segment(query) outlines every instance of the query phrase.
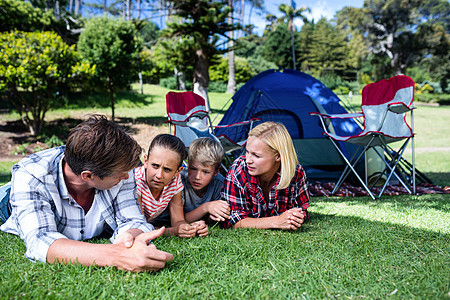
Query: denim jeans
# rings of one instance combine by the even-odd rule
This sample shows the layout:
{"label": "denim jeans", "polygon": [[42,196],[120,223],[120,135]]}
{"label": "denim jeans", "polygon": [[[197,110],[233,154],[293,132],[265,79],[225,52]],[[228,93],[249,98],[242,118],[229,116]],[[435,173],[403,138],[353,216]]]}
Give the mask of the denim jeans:
{"label": "denim jeans", "polygon": [[1,222],[5,223],[8,218],[9,218],[11,210],[9,202],[11,186],[10,182],[5,185],[1,187],[0,188],[0,218]]}

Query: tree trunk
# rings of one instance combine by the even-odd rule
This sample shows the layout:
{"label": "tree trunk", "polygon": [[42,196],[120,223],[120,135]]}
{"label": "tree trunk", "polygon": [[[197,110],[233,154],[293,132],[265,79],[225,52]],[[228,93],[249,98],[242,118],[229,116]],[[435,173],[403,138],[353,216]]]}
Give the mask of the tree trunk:
{"label": "tree trunk", "polygon": [[194,67],[193,82],[193,92],[201,96],[205,99],[206,109],[209,112],[211,112],[210,107],[208,95],[209,77],[209,62],[207,58],[202,49],[196,50],[196,59]]}
{"label": "tree trunk", "polygon": [[292,53],[293,65],[293,69],[296,70],[296,66],[295,49],[294,33],[295,32],[291,31],[291,43]]}
{"label": "tree trunk", "polygon": [[[228,64],[229,72],[227,88],[227,93],[232,94],[236,93],[236,86],[235,65],[234,50],[230,50],[228,53]],[[228,0],[228,5],[231,9],[227,19],[227,23],[231,25],[233,21],[232,19],[233,17],[233,9],[232,11],[233,5],[232,0]],[[232,49],[234,45],[233,34],[233,30],[228,33],[230,34],[230,38],[228,42],[228,49]]]}
{"label": "tree trunk", "polygon": [[141,6],[141,0],[137,0],[138,10],[138,12],[137,19],[140,20],[142,7]]}
{"label": "tree trunk", "polygon": [[115,110],[114,103],[115,105],[114,96],[114,87],[110,81],[108,85],[108,86],[110,97],[111,103],[112,115],[111,120],[114,121],[115,119]]}
{"label": "tree trunk", "polygon": [[79,11],[81,3],[81,0],[75,0],[74,15],[77,16],[79,15]]}
{"label": "tree trunk", "polygon": [[184,91],[187,90],[186,85],[186,80],[185,75],[183,71],[179,71],[178,73],[179,81],[179,89]]}
{"label": "tree trunk", "polygon": [[[241,4],[240,19],[241,25],[244,26],[244,22],[245,6],[245,0],[241,0]],[[244,36],[243,35],[243,30],[241,30],[241,34],[240,37]]]}
{"label": "tree trunk", "polygon": [[54,14],[56,21],[59,21],[60,19],[60,7],[59,2],[60,1],[56,0],[54,4]]}
{"label": "tree trunk", "polygon": [[139,78],[140,88],[140,93],[143,94],[143,81],[142,74],[141,70],[138,74]]}

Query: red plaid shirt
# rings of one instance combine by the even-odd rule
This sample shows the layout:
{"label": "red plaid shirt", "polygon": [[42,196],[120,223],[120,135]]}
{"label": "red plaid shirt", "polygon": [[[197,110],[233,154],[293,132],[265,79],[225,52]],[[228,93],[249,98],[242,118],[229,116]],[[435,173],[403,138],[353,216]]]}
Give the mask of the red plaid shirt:
{"label": "red plaid shirt", "polygon": [[277,174],[276,184],[270,189],[268,202],[264,199],[262,190],[258,183],[258,178],[249,175],[247,166],[244,155],[234,161],[227,174],[221,193],[221,198],[226,200],[230,206],[231,210],[231,218],[223,223],[224,227],[229,228],[241,220],[248,217],[255,218],[260,218],[280,215],[282,213],[292,208],[297,207],[302,208],[305,216],[305,222],[309,217],[307,210],[309,206],[309,194],[306,179],[306,174],[299,164],[291,182],[287,188],[280,190],[275,189],[280,180],[280,176]]}

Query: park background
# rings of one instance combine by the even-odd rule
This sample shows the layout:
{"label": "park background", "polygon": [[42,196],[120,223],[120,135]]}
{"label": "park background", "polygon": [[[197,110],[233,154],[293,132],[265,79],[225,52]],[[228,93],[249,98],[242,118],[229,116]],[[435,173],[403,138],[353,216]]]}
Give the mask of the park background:
{"label": "park background", "polygon": [[[352,91],[352,103],[356,108],[361,101],[360,92],[364,85],[402,73],[412,77],[415,83],[417,167],[439,185],[448,186],[450,181],[449,88],[449,28],[450,4],[446,1],[432,0],[410,1],[366,0],[358,7],[345,6],[329,18],[312,18],[313,7],[304,7],[293,1],[282,1],[276,8],[280,11],[269,11],[264,1],[102,1],[58,0],[40,1],[0,0],[0,92],[0,184],[9,181],[11,166],[26,155],[46,148],[64,144],[68,131],[91,113],[103,113],[128,129],[145,149],[156,134],[167,131],[164,95],[170,90],[193,90],[208,99],[213,116],[218,113],[216,124],[220,119],[222,109],[235,91],[253,76],[267,69],[294,68],[314,76],[345,100]],[[311,222],[296,232],[241,230],[229,231],[211,227],[211,236],[205,239],[181,240],[173,237],[156,240],[158,248],[175,253],[175,260],[158,274],[130,274],[110,268],[50,265],[30,262],[23,257],[24,245],[18,237],[0,233],[0,270],[0,297],[103,298],[145,297],[166,298],[360,298],[448,298],[450,290],[449,240],[450,208],[448,195],[432,195],[385,197],[373,202],[366,197],[353,198],[315,197],[311,199]],[[262,30],[248,20],[265,20]]]}

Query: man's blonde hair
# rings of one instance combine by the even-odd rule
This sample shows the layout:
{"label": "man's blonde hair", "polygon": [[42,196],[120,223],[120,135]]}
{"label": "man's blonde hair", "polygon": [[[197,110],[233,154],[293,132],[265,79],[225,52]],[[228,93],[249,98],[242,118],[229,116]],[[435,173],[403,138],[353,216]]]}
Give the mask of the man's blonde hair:
{"label": "man's blonde hair", "polygon": [[253,137],[258,138],[267,144],[274,154],[279,154],[280,156],[281,164],[280,181],[276,189],[283,189],[288,187],[295,173],[298,164],[298,160],[292,139],[284,125],[280,123],[268,121],[257,126],[249,132],[249,137]]}
{"label": "man's blonde hair", "polygon": [[209,166],[214,165],[217,171],[220,167],[222,161],[224,157],[224,151],[222,145],[217,141],[212,138],[208,137],[203,137],[195,139],[190,145],[188,152],[188,163],[194,161]]}

